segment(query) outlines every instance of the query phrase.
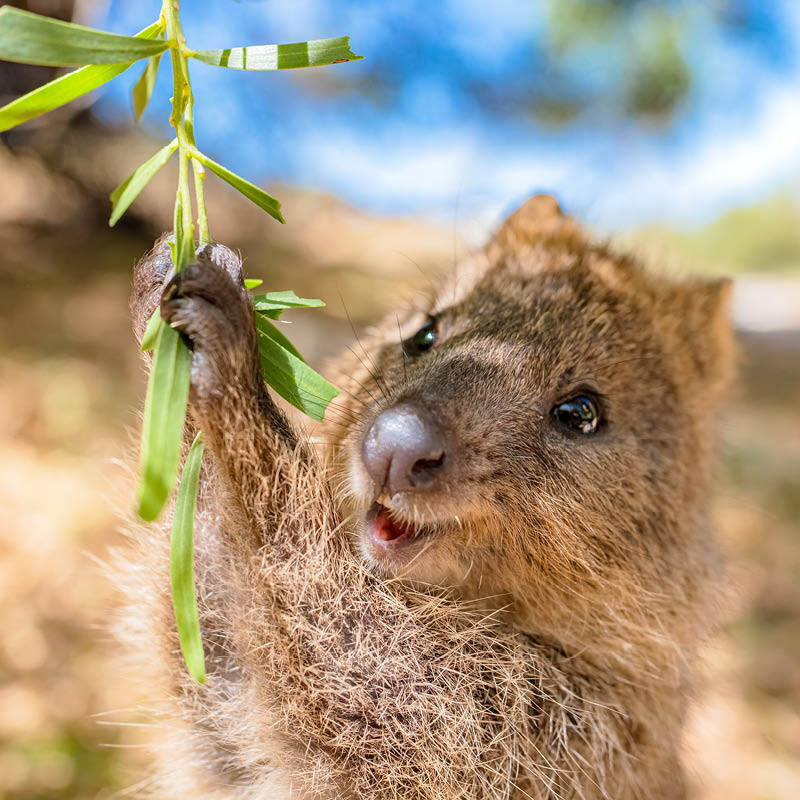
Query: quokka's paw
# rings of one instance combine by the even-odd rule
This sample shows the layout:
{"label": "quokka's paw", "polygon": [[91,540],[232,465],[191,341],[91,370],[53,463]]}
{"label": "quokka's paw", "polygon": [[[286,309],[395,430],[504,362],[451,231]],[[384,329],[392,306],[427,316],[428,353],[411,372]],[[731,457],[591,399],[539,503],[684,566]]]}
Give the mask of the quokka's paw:
{"label": "quokka's paw", "polygon": [[[130,305],[136,339],[141,342],[148,321],[159,304],[164,286],[174,271],[170,247],[174,239],[173,233],[165,233],[156,241],[152,250],[138,261],[134,269]],[[197,248],[195,255],[198,263],[216,266],[228,273],[236,285],[244,291],[241,260],[236,253],[224,245],[209,242]]]}
{"label": "quokka's paw", "polygon": [[199,264],[214,265],[223,270],[229,275],[233,282],[242,292],[246,294],[244,283],[241,258],[232,250],[224,245],[216,243],[208,243],[199,246],[196,251],[196,260]]}
{"label": "quokka's paw", "polygon": [[[192,393],[195,401],[217,398],[234,389],[256,388],[260,365],[251,301],[242,284],[240,262],[228,249],[209,244],[204,251],[198,253],[198,263],[187,267],[175,274],[164,289],[160,309],[162,318],[185,336],[193,352],[192,375]],[[228,253],[235,259],[225,263]]]}

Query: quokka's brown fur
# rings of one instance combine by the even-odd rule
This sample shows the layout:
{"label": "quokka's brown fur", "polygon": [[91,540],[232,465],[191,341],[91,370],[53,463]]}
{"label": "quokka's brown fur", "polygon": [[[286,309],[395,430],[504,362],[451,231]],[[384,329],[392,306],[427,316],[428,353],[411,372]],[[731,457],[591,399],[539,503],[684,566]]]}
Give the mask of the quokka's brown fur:
{"label": "quokka's brown fur", "polygon": [[[169,593],[167,525],[135,532],[136,545],[118,561],[128,601],[122,629],[171,734],[158,749],[159,772],[150,788],[156,797],[417,799],[552,798],[677,800],[686,796],[680,761],[680,740],[698,646],[713,622],[719,563],[705,508],[716,417],[732,367],[732,341],[726,313],[727,283],[678,283],[648,274],[631,259],[590,241],[549,197],[534,197],[512,216],[483,250],[463,263],[426,309],[392,317],[361,341],[363,352],[343,358],[335,377],[343,392],[329,413],[327,454],[293,429],[271,401],[261,378],[250,302],[241,286],[240,260],[224,246],[206,246],[164,292],[161,314],[187,335],[194,347],[191,412],[207,443],[196,531],[196,570],[209,683],[198,686],[188,677],[179,652]],[[392,513],[427,530],[402,559],[379,559],[364,544],[364,511],[376,496],[360,462],[359,443],[380,410],[405,400],[426,408],[458,443],[455,468],[442,491],[392,506]],[[593,436],[569,436],[555,424],[549,410],[581,386],[601,395],[606,422]],[[132,305],[137,336],[158,300],[171,261],[163,239],[137,268]],[[399,344],[430,316],[437,319],[437,341],[429,351],[411,360]]]}

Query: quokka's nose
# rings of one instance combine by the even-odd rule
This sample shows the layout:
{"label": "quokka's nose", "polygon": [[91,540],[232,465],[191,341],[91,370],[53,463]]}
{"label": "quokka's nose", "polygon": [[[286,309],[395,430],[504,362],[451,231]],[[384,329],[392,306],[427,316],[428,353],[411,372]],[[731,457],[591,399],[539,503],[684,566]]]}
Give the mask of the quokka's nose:
{"label": "quokka's nose", "polygon": [[429,413],[420,407],[412,404],[400,404],[381,413],[371,427],[362,445],[362,460],[377,489],[385,489],[392,496],[400,491],[427,489],[433,487],[442,475],[446,457],[444,435]]}

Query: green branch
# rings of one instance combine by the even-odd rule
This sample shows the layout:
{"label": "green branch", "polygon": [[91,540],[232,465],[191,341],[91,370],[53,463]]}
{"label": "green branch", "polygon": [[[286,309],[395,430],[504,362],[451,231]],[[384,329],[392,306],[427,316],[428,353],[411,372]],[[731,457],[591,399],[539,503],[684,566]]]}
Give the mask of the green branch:
{"label": "green branch", "polygon": [[[133,37],[86,28],[6,6],[0,8],[0,59],[53,66],[89,65],[49,83],[0,108],[0,131],[6,130],[82,96],[126,70],[133,62],[147,58],[145,69],[133,89],[133,107],[137,121],[148,106],[163,53],[169,51],[173,74],[173,93],[170,120],[176,137],[142,164],[111,193],[112,212],[108,224],[114,226],[161,167],[177,152],[178,176],[173,223],[172,258],[176,272],[194,261],[196,245],[211,241],[203,184],[208,169],[282,224],[281,203],[259,187],[206,156],[197,147],[194,131],[194,101],[187,59],[193,58],[214,66],[252,70],[292,69],[353,61],[361,58],[350,50],[348,37],[278,45],[265,45],[209,51],[193,51],[186,46],[179,18],[179,0],[163,0],[160,19]],[[163,322],[157,309],[143,334],[142,349],[154,351],[145,402],[137,512],[144,520],[156,520],[174,491],[180,462],[190,380],[191,354],[178,333]],[[320,421],[338,390],[307,365],[298,351],[272,323],[286,309],[324,305],[321,301],[299,297],[289,290],[260,295],[254,300],[263,377],[277,393],[308,415]],[[188,453],[178,491],[172,524],[171,583],[179,640],[190,674],[201,683],[206,678],[193,572],[193,530],[203,446],[198,436]],[[197,224],[193,223],[189,162],[192,170]],[[244,281],[248,289],[261,282]]]}

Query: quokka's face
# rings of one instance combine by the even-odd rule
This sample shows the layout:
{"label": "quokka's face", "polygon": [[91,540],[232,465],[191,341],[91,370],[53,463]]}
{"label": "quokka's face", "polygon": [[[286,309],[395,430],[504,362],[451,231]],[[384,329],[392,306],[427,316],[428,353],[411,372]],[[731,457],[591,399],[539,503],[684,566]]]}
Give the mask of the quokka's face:
{"label": "quokka's face", "polygon": [[379,572],[424,583],[501,590],[508,575],[521,579],[535,571],[579,580],[603,569],[668,556],[680,534],[671,526],[675,504],[689,502],[688,473],[696,428],[672,347],[655,321],[652,298],[639,300],[604,269],[551,243],[531,250],[528,263],[514,259],[472,269],[472,276],[460,275],[424,310],[393,318],[363,343],[364,351],[344,385],[359,419],[342,436],[341,463],[357,520],[358,545],[365,559]]}

